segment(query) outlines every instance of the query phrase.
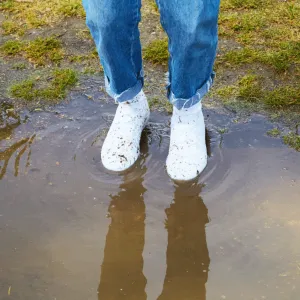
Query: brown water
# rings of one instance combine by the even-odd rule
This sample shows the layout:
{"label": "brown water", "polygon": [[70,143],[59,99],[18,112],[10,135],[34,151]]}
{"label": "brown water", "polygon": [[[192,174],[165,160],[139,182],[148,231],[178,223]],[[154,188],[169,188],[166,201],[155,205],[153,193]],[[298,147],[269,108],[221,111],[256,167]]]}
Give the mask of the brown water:
{"label": "brown water", "polygon": [[[300,154],[282,144],[280,140],[267,137],[265,132],[274,126],[257,115],[244,123],[233,122],[231,116],[210,109],[206,111],[211,156],[206,170],[197,183],[177,185],[169,179],[164,168],[164,162],[168,151],[169,131],[168,127],[169,117],[161,114],[154,114],[142,140],[142,156],[133,169],[121,175],[110,174],[100,166],[100,147],[116,107],[98,100],[105,97],[96,91],[92,101],[77,93],[73,93],[74,100],[66,106],[57,107],[51,112],[37,112],[29,114],[26,122],[14,115],[6,116],[10,121],[2,121],[0,154],[0,299],[104,300],[113,299],[206,300],[223,299],[279,299],[300,300]],[[227,127],[229,132],[221,136],[216,129]]]}

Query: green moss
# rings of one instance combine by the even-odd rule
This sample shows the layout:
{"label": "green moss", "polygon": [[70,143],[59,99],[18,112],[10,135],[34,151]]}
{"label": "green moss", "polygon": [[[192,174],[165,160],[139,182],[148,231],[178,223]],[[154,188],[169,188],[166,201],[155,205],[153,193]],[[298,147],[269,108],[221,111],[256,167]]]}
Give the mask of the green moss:
{"label": "green moss", "polygon": [[18,31],[18,27],[15,22],[9,21],[4,21],[2,24],[2,28],[4,32],[5,35],[13,34],[17,32]]}
{"label": "green moss", "polygon": [[143,49],[143,54],[144,52],[143,58],[146,60],[151,62],[155,64],[166,65],[167,65],[169,56],[168,47],[168,42],[167,38],[162,40],[156,40],[152,42],[147,46]]}
{"label": "green moss", "polygon": [[149,106],[152,110],[153,109],[163,108],[166,112],[171,113],[172,113],[173,109],[173,105],[163,97],[164,98],[155,97],[151,97],[153,98],[149,98]]}
{"label": "green moss", "polygon": [[219,128],[217,129],[218,133],[222,135],[226,133],[228,133],[229,129],[225,127],[226,128]]}
{"label": "green moss", "polygon": [[256,61],[259,54],[258,51],[255,50],[248,47],[237,50],[231,50],[227,52],[221,57],[217,60],[217,64],[221,64],[224,63],[227,65],[239,65],[248,63],[252,63]]}
{"label": "green moss", "polygon": [[266,92],[263,98],[264,103],[270,108],[275,109],[285,108],[293,106],[296,106],[300,108],[300,89],[299,87],[285,86],[284,87],[280,87],[275,89],[271,91]]}
{"label": "green moss", "polygon": [[98,63],[97,67],[93,67],[89,66],[84,68],[83,70],[83,74],[89,74],[93,75],[98,73],[102,73],[103,71],[103,67],[99,64]]}
{"label": "green moss", "polygon": [[23,25],[18,23],[19,22],[13,21],[11,21],[7,20],[9,21],[4,21],[1,26],[3,31],[3,34],[6,35],[16,34],[19,36],[23,36],[25,33],[25,29]]}
{"label": "green moss", "polygon": [[58,9],[58,12],[62,14],[63,16],[72,17],[81,17],[85,16],[85,13],[80,1],[68,0],[60,3],[60,5]]}
{"label": "green moss", "polygon": [[38,65],[45,65],[48,60],[52,61],[53,62],[59,62],[62,58],[63,60],[63,53],[61,47],[60,41],[54,37],[52,36],[53,37],[42,38],[38,38],[30,42],[25,49],[26,55],[27,58],[32,62]]}
{"label": "green moss", "polygon": [[233,97],[237,99],[240,99],[244,101],[251,102],[255,102],[260,101],[263,96],[263,93],[261,80],[263,80],[258,76],[253,74],[249,74],[244,76],[235,84],[219,88],[216,92],[216,94],[225,100],[228,100]]}
{"label": "green moss", "polygon": [[215,93],[223,99],[227,100],[232,97],[245,101],[250,102],[257,102],[265,104],[266,108],[271,109],[285,109],[293,107],[300,110],[300,88],[291,86],[281,86],[270,91],[264,91],[262,83],[263,82],[263,78],[254,74],[250,74],[243,77],[234,85],[227,86],[217,89]]}
{"label": "green moss", "polygon": [[93,75],[98,72],[97,71],[95,68],[91,67],[86,67],[85,69],[84,67],[83,74],[88,74]]}
{"label": "green moss", "polygon": [[1,46],[0,51],[4,54],[9,56],[13,56],[21,52],[23,48],[23,44],[19,41],[15,40],[8,40],[8,41],[4,43],[5,44]]}
{"label": "green moss", "polygon": [[24,14],[25,21],[28,27],[33,28],[38,28],[46,24],[46,22],[42,17],[41,19],[41,14],[38,13],[34,11],[29,11]]}
{"label": "green moss", "polygon": [[283,138],[284,143],[290,147],[295,149],[296,151],[300,151],[300,136],[298,134],[290,132],[287,136],[286,134]]}
{"label": "green moss", "polygon": [[255,8],[253,9],[259,8],[266,4],[266,1],[260,0],[230,0],[229,2],[233,8]]}
{"label": "green moss", "polygon": [[243,48],[238,50],[231,50],[227,52],[217,60],[217,65],[221,65],[224,64],[228,66],[234,66],[238,65],[254,63],[254,62],[261,63],[268,65],[275,69],[275,71],[280,72],[286,71],[294,63],[300,62],[299,54],[300,56],[300,47],[298,42],[290,42],[288,43],[282,43],[278,46],[282,48],[278,50],[259,50],[248,47]]}
{"label": "green moss", "polygon": [[12,67],[12,69],[18,70],[22,70],[26,69],[26,64],[24,63],[15,63]]}
{"label": "green moss", "polygon": [[53,77],[52,86],[55,88],[62,91],[64,90],[64,91],[69,87],[74,86],[78,80],[77,76],[75,71],[71,69],[58,69],[53,72],[54,79]]}
{"label": "green moss", "polygon": [[32,101],[36,96],[36,90],[34,89],[35,85],[33,79],[28,79],[18,83],[17,83],[11,86],[10,89],[10,94],[14,97],[19,99],[23,99],[27,101]]}
{"label": "green moss", "polygon": [[173,106],[169,101],[165,101],[164,106],[165,111],[169,113],[169,114],[173,112]]}
{"label": "green moss", "polygon": [[15,4],[13,0],[3,0],[5,1],[1,1],[0,4],[0,11],[10,11],[14,8],[14,4]]}
{"label": "green moss", "polygon": [[81,0],[47,0],[49,1],[41,0],[27,1],[19,0],[21,1],[5,0],[0,1],[0,10],[4,11],[9,12],[16,22],[16,24],[20,24],[24,25],[26,29],[37,28],[45,25],[49,25],[56,24],[61,21],[65,17],[84,17],[84,10],[81,3]]}
{"label": "green moss", "polygon": [[0,49],[4,54],[12,56],[18,54],[22,52],[27,59],[31,62],[37,65],[42,66],[49,62],[57,63],[63,59],[63,53],[61,45],[59,40],[52,36],[45,38],[38,38],[26,44],[15,40],[10,40],[5,43]]}
{"label": "green moss", "polygon": [[160,105],[161,103],[160,99],[157,97],[153,97],[151,98],[150,98],[148,102],[149,102],[149,106],[150,108],[154,108]]}
{"label": "green moss", "polygon": [[53,71],[51,80],[46,82],[47,87],[39,87],[37,80],[31,79],[27,79],[19,83],[12,85],[9,90],[11,95],[15,98],[28,101],[39,100],[39,99],[56,101],[65,97],[67,90],[71,87],[75,85],[78,80],[77,76],[75,71],[70,69],[60,69]]}
{"label": "green moss", "polygon": [[88,56],[86,55],[72,55],[68,57],[70,62],[80,63],[88,59]]}
{"label": "green moss", "polygon": [[279,129],[277,128],[273,128],[275,129],[272,129],[268,131],[267,130],[267,135],[272,137],[276,137],[280,136],[281,133]]}
{"label": "green moss", "polygon": [[261,80],[258,76],[250,74],[245,76],[238,82],[239,88],[238,93],[238,97],[240,97],[245,100],[252,102],[257,101],[262,98],[263,94]]}
{"label": "green moss", "polygon": [[222,98],[229,98],[234,96],[235,95],[236,95],[238,88],[235,86],[231,85],[229,86],[225,86],[220,88],[216,90],[216,94]]}
{"label": "green moss", "polygon": [[221,67],[233,67],[244,64],[243,69],[253,69],[252,63],[259,63],[262,69],[266,68],[268,72],[275,72],[271,75],[270,79],[278,83],[287,80],[287,79],[294,84],[299,78],[300,52],[299,32],[300,24],[300,4],[296,0],[287,1],[265,0],[223,0],[221,3],[221,11],[219,24],[220,34],[240,44],[244,48],[237,50],[230,50],[221,56],[217,63]]}

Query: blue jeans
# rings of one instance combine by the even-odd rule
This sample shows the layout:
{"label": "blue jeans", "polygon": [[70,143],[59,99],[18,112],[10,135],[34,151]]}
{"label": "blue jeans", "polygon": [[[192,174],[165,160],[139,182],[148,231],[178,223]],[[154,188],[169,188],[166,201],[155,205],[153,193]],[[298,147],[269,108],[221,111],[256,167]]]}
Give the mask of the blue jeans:
{"label": "blue jeans", "polygon": [[[217,24],[220,0],[156,0],[160,11],[162,25],[169,37],[169,83],[167,87],[169,101],[179,109],[189,107],[199,102],[208,91],[212,84],[214,77],[213,66],[216,55],[218,39]],[[144,84],[141,48],[138,26],[141,16],[141,0],[83,0],[83,4],[86,11],[88,25],[96,45],[104,71],[107,93],[119,102],[128,101],[140,92]]]}

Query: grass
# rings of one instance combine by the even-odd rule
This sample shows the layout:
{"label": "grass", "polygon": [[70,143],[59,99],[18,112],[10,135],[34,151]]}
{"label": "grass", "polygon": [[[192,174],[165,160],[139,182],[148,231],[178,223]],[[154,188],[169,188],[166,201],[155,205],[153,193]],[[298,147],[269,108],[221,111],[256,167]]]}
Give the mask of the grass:
{"label": "grass", "polygon": [[266,105],[270,108],[275,109],[280,109],[290,107],[295,107],[300,108],[300,87],[283,86],[277,88],[272,91],[269,91],[265,93],[263,100]]}
{"label": "grass", "polygon": [[258,0],[230,0],[229,2],[229,6],[230,4],[232,8],[251,8],[255,9],[259,8],[267,2],[268,1]]}
{"label": "grass", "polygon": [[300,87],[298,86],[294,87],[289,85],[276,87],[272,90],[267,90],[263,88],[263,83],[264,79],[260,76],[253,74],[249,74],[244,76],[233,85],[222,87],[216,90],[215,94],[222,99],[227,100],[230,98],[234,98],[241,101],[252,102],[256,102],[260,103],[264,105],[266,109],[275,110],[291,108],[292,109],[300,110]]}
{"label": "grass", "polygon": [[77,1],[71,0],[68,1],[64,0],[63,2],[62,0],[57,9],[57,11],[58,13],[66,17],[84,17],[85,15],[82,6],[81,1]]}
{"label": "grass", "polygon": [[9,56],[14,56],[18,54],[23,54],[25,58],[26,58],[32,63],[39,66],[43,66],[50,62],[55,63],[59,63],[63,59],[64,55],[60,41],[54,36],[43,38],[38,38],[32,41],[28,42],[21,42],[17,40],[8,40],[0,49],[3,54]]}
{"label": "grass", "polygon": [[259,100],[263,97],[263,93],[261,79],[260,77],[254,74],[247,74],[239,79],[234,85],[230,85],[222,87],[216,90],[215,94],[219,96],[219,97],[223,99],[232,98],[238,98],[239,100],[251,102],[255,102]]}
{"label": "grass", "polygon": [[220,59],[217,63],[219,64],[224,64],[228,67],[237,66],[246,64],[250,64],[255,62],[264,64],[271,67],[278,72],[282,72],[286,71],[294,64],[300,63],[300,42],[294,41],[296,42],[290,42],[282,43],[278,46],[278,50],[262,50],[256,49],[252,47],[247,46],[241,49],[231,50],[225,53]]}
{"label": "grass", "polygon": [[[231,99],[237,106],[259,110],[264,109],[272,114],[285,115],[300,115],[299,93],[300,69],[300,3],[296,0],[281,1],[277,0],[222,0],[219,21],[220,44],[221,48],[216,64],[218,74],[213,91],[220,101]],[[59,32],[67,17],[77,18],[78,22],[84,23],[84,12],[80,0],[32,0],[28,1],[6,0],[0,0],[0,9],[6,18],[2,23],[1,33],[12,36],[11,40],[4,43],[0,50],[4,61],[13,62],[12,57],[22,56],[35,65],[41,67],[54,67],[58,64],[74,64],[86,73],[98,72],[93,63],[98,60],[96,52],[88,54],[68,53],[69,48],[64,50],[58,38],[54,36],[48,38],[43,37],[32,41],[24,40],[23,33],[27,37],[28,30],[34,28],[53,27],[54,31]],[[156,36],[161,38],[146,45],[143,50],[143,57],[147,61],[146,68],[152,69],[152,75],[158,74],[165,68],[156,68],[156,66],[166,66],[169,58],[168,47],[168,40],[162,38],[161,28],[158,24],[158,9],[154,0],[144,0],[143,9],[148,11],[147,22],[142,23],[141,30],[148,34],[153,33],[148,40],[152,40]],[[150,91],[149,96],[151,107],[169,109],[164,98],[160,101],[162,91],[157,80],[146,80]],[[23,87],[41,91],[33,96],[41,95],[43,89],[46,96],[54,95],[54,91],[40,84],[42,80],[33,80],[33,89],[29,80]],[[89,29],[79,28],[75,38],[89,44],[91,37]],[[22,66],[13,68],[21,70]],[[38,32],[44,32],[41,28]]]}
{"label": "grass", "polygon": [[287,135],[283,136],[283,140],[285,144],[294,149],[297,151],[300,151],[300,136],[297,134],[292,132]]}
{"label": "grass", "polygon": [[52,25],[60,21],[66,17],[78,17],[83,18],[85,15],[81,2],[81,0],[51,0],[47,1],[41,0],[24,1],[8,0],[2,0],[0,4],[0,10],[7,14],[12,18],[15,25],[16,30],[22,26],[25,31],[27,30],[40,27],[47,25]]}
{"label": "grass", "polygon": [[253,101],[258,101],[263,95],[261,80],[261,78],[256,75],[250,74],[241,78],[241,79],[238,83],[238,91],[237,96],[248,101],[255,102]]}
{"label": "grass", "polygon": [[150,109],[159,109],[163,108],[167,113],[172,113],[173,109],[173,107],[171,103],[164,97],[161,98],[157,97],[153,97],[148,99]]}
{"label": "grass", "polygon": [[101,65],[100,64],[98,68],[94,67],[86,67],[84,68],[82,73],[84,74],[88,74],[92,75],[103,72],[103,69]]}
{"label": "grass", "polygon": [[233,66],[237,66],[243,64],[249,64],[255,62],[257,59],[258,54],[257,51],[248,47],[244,47],[246,48],[236,50],[232,50],[228,51],[217,60],[216,64],[219,65],[224,65],[227,67]]}
{"label": "grass", "polygon": [[260,68],[267,69],[274,73],[273,80],[285,84],[288,82],[292,85],[296,85],[300,78],[300,2],[295,0],[286,1],[268,0],[223,0],[221,3],[221,12],[219,20],[219,31],[221,39],[233,40],[237,46],[232,47],[229,49],[223,49],[218,58],[216,65],[218,69],[222,70],[229,68],[236,70],[242,66],[244,70],[253,70],[253,63],[258,64]]}
{"label": "grass", "polygon": [[165,65],[163,66],[167,65],[169,56],[168,47],[168,42],[167,38],[162,40],[156,40],[152,42],[143,49],[143,58],[148,61],[152,62],[154,64]]}
{"label": "grass", "polygon": [[15,4],[13,0],[5,0],[1,2],[0,3],[0,11],[11,11],[13,9],[14,5]]}
{"label": "grass", "polygon": [[87,55],[72,55],[70,56],[69,57],[69,61],[73,63],[73,62],[76,63],[80,63],[85,61],[89,59],[89,56]]}
{"label": "grass", "polygon": [[73,55],[69,55],[68,58],[69,62],[74,64],[74,63],[79,65],[84,68],[83,69],[82,73],[85,74],[91,74],[91,75],[103,72],[103,68],[98,57],[98,54],[96,48],[89,53],[87,54]]}
{"label": "grass", "polygon": [[[236,94],[238,87],[231,85],[232,86],[228,86],[224,85],[226,86],[220,88],[215,91],[215,95],[216,93],[220,98],[225,99],[232,97],[234,96],[232,95],[236,95]],[[211,91],[212,93],[214,92],[212,91]]]}
{"label": "grass", "polygon": [[99,62],[98,54],[96,48],[89,53],[89,54],[71,55],[68,58],[70,62],[81,63],[87,61],[94,60],[92,59],[97,59]]}
{"label": "grass", "polygon": [[14,98],[27,101],[32,101],[43,100],[57,102],[57,101],[65,98],[67,90],[76,84],[78,80],[77,76],[75,71],[70,69],[55,69],[51,75],[50,80],[47,80],[46,86],[41,86],[46,83],[41,83],[39,78],[30,78],[14,84],[10,87],[9,92]]}

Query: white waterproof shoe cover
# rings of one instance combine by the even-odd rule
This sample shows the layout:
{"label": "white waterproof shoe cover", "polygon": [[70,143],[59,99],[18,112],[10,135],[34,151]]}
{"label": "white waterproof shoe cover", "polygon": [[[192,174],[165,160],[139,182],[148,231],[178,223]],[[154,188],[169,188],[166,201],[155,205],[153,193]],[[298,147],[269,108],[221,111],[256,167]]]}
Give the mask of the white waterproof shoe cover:
{"label": "white waterproof shoe cover", "polygon": [[145,95],[142,90],[139,94],[130,101],[120,103],[118,107],[112,124],[102,147],[101,156],[102,162],[105,168],[112,171],[123,171],[131,167],[135,162],[139,156],[140,152],[140,142],[141,134],[148,121],[150,112],[147,100]]}
{"label": "white waterproof shoe cover", "polygon": [[202,105],[199,101],[199,103],[187,109],[178,110],[175,106],[173,109],[173,115],[171,121],[171,132],[169,153],[166,164],[168,174],[173,180],[186,181],[194,179],[203,171],[207,164],[207,151],[205,139],[205,125],[202,110]]}

